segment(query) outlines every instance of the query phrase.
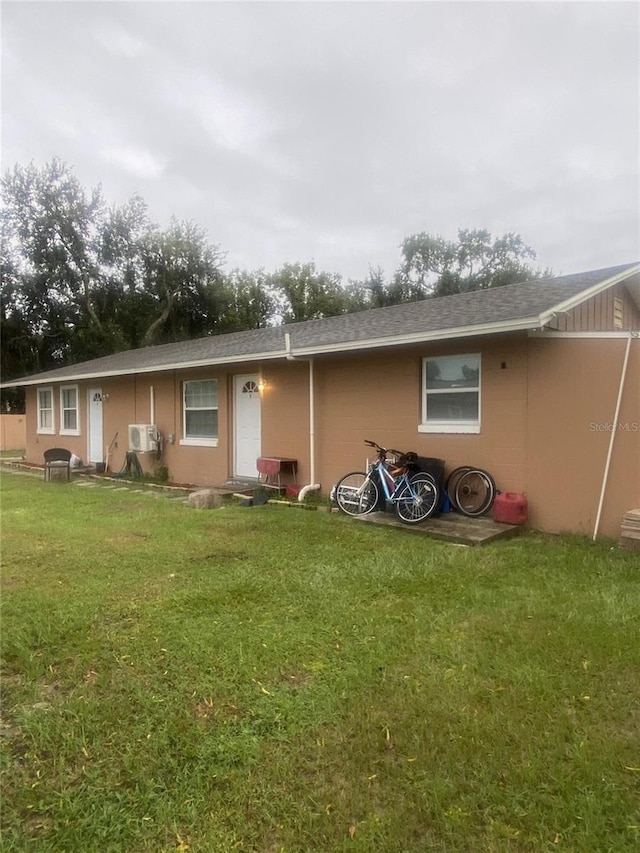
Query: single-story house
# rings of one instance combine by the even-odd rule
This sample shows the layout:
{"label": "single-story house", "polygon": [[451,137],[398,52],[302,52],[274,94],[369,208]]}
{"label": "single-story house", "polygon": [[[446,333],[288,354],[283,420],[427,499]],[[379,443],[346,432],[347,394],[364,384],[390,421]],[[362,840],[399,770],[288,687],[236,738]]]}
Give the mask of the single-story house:
{"label": "single-story house", "polygon": [[343,473],[364,467],[368,453],[363,439],[445,460],[448,470],[467,463],[489,470],[500,490],[527,494],[530,525],[543,530],[618,536],[623,513],[640,505],[640,263],[614,267],[293,324],[126,351],[5,383],[26,388],[27,461],[39,463],[47,447],[66,446],[87,463],[103,463],[109,446],[111,471],[121,470],[128,450],[136,446],[143,469],[151,472],[159,463],[169,469],[171,481],[202,486],[222,484],[229,479],[258,477],[257,459],[264,456],[297,459],[298,482],[327,494]]}

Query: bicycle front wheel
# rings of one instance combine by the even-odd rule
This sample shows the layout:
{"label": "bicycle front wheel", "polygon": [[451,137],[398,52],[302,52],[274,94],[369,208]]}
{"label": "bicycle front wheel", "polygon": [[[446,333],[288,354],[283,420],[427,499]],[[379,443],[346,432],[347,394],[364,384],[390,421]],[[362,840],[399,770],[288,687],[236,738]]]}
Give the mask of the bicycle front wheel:
{"label": "bicycle front wheel", "polygon": [[348,515],[356,516],[372,512],[378,503],[379,494],[377,484],[364,472],[353,472],[344,476],[337,484],[335,490],[335,500],[340,510]]}
{"label": "bicycle front wheel", "polygon": [[493,504],[496,492],[495,484],[491,476],[486,471],[479,469],[472,469],[462,474],[458,480],[455,489],[455,507],[463,514],[470,517],[477,517],[485,514]]}
{"label": "bicycle front wheel", "polygon": [[417,473],[410,478],[403,488],[395,503],[396,513],[403,522],[411,524],[422,522],[435,513],[439,506],[440,492],[435,480],[428,473]]}

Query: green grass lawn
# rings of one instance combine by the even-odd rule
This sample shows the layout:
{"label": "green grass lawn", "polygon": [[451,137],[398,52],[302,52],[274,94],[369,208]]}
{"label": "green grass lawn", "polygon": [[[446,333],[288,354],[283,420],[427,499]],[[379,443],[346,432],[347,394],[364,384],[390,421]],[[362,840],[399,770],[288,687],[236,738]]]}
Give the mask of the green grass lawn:
{"label": "green grass lawn", "polygon": [[640,840],[640,609],[638,557],[614,545],[532,534],[470,550],[329,514],[275,506],[198,511],[151,493],[43,482],[33,477],[7,473],[2,477],[3,653],[2,793],[3,851],[90,853],[154,851],[295,853],[347,851],[471,853],[513,851],[636,851]]}

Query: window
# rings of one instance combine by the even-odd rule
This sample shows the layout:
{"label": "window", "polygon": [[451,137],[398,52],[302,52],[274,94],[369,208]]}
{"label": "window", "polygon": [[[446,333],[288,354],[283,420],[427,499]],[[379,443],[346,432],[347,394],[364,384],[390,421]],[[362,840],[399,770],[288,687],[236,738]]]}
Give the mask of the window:
{"label": "window", "polygon": [[60,430],[61,434],[68,434],[79,435],[78,389],[77,386],[63,386],[60,390]]}
{"label": "window", "polygon": [[419,432],[480,433],[480,366],[481,358],[479,354],[423,358],[422,422],[419,428]]}
{"label": "window", "polygon": [[53,399],[53,388],[39,388],[37,394],[38,413],[37,416],[37,432],[41,434],[55,434],[54,422]]}
{"label": "window", "polygon": [[218,383],[216,379],[210,380],[191,381],[185,382],[183,388],[183,438],[180,443],[204,446],[218,446]]}

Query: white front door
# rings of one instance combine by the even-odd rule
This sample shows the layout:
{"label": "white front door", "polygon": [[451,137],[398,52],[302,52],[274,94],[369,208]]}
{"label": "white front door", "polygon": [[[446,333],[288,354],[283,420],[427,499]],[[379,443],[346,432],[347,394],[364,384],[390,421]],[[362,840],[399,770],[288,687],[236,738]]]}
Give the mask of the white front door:
{"label": "white front door", "polygon": [[258,385],[259,375],[239,375],[234,377],[234,410],[235,414],[234,423],[234,475],[238,477],[258,478],[257,460],[261,452],[261,399]]}
{"label": "white front door", "polygon": [[104,461],[103,428],[102,397],[102,392],[100,388],[90,388],[88,394],[88,464],[100,463]]}

